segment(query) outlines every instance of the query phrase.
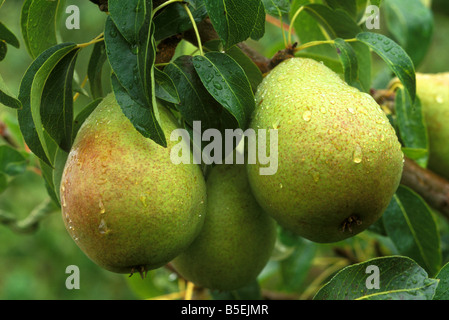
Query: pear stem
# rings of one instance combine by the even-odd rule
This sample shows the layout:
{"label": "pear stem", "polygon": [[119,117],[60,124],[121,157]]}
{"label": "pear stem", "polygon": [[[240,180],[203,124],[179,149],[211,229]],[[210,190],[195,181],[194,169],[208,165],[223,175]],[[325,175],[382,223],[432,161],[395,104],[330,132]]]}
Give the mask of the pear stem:
{"label": "pear stem", "polygon": [[163,3],[154,9],[152,13],[152,18],[154,18],[155,14],[160,10],[169,5],[173,3],[180,2],[185,2],[182,0],[171,0],[167,1]]}

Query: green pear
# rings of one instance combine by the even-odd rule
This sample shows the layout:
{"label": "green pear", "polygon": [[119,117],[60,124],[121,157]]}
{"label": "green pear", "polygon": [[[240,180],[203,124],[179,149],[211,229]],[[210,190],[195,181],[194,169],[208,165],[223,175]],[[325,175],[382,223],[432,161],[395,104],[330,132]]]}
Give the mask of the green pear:
{"label": "green pear", "polygon": [[449,180],[449,89],[449,73],[428,74],[416,73],[417,87],[417,94],[420,98],[424,115],[428,130],[429,142],[429,159],[428,168]]}
{"label": "green pear", "polygon": [[[169,141],[166,149],[141,135],[122,112],[113,94],[109,94],[86,120],[78,132],[64,169],[60,187],[62,214],[66,228],[77,244],[88,257],[100,266],[113,272],[122,273],[142,272],[160,267],[169,262],[189,246],[198,234],[203,224],[206,210],[206,183],[198,165],[174,165],[170,159],[170,150],[176,142]],[[167,138],[177,126],[174,117],[164,108],[160,106],[160,124]]]}
{"label": "green pear", "polygon": [[246,170],[244,165],[217,165],[211,169],[207,181],[207,212],[204,225],[199,235],[190,247],[176,258],[172,263],[175,268],[183,277],[199,286],[221,290],[233,290],[244,286],[255,280],[268,261],[273,249],[276,237],[276,223],[259,206],[251,193],[247,178]]}
{"label": "green pear", "polygon": [[403,165],[403,154],[397,137],[385,114],[371,96],[348,85],[333,71],[321,63],[308,58],[291,58],[276,66],[263,80],[256,92],[256,107],[250,127],[254,129],[276,129],[278,133],[278,171],[271,175],[260,174],[261,163],[247,164],[248,176],[253,193],[259,203],[280,225],[294,233],[315,242],[327,243],[339,241],[361,232],[381,217],[397,188],[401,177]]}

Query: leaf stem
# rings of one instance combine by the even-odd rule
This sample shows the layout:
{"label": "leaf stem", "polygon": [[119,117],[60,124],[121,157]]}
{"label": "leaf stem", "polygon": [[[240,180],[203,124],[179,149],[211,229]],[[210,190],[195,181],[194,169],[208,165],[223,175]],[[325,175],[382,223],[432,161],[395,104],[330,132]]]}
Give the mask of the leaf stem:
{"label": "leaf stem", "polygon": [[289,26],[288,35],[288,44],[291,45],[292,43],[292,29],[295,21],[299,14],[303,11],[304,7],[305,6],[301,6],[295,13],[292,18]]}
{"label": "leaf stem", "polygon": [[204,53],[202,47],[201,39],[199,33],[198,28],[195,21],[193,16],[190,10],[187,5],[187,4],[184,3],[183,6],[187,13],[190,19],[193,26],[193,28],[195,32],[198,43],[198,47],[201,56],[204,56]]}
{"label": "leaf stem", "polygon": [[153,19],[156,13],[160,10],[169,5],[173,3],[180,2],[184,2],[184,0],[171,0],[167,1],[163,3],[154,9],[152,13],[152,19]]}
{"label": "leaf stem", "polygon": [[77,47],[80,48],[84,48],[90,45],[103,41],[105,39],[101,36],[103,36],[103,34],[101,34],[92,40],[86,43],[78,44]]}
{"label": "leaf stem", "polygon": [[[297,52],[305,49],[311,47],[323,44],[333,44],[336,42],[333,40],[322,40],[320,41],[312,41],[299,46],[296,49],[295,47],[295,52]],[[355,42],[358,40],[354,38],[352,39],[344,39],[345,42]]]}

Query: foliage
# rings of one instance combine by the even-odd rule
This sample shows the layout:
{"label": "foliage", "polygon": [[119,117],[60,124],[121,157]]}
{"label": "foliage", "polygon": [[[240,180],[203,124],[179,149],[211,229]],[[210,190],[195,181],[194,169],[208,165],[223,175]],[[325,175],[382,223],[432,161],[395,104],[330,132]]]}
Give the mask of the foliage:
{"label": "foliage", "polygon": [[[123,112],[141,134],[166,147],[166,140],[158,122],[158,103],[169,107],[177,117],[181,126],[192,129],[193,121],[201,121],[203,128],[246,129],[254,107],[254,93],[265,71],[248,50],[270,57],[279,49],[289,49],[295,56],[308,57],[321,61],[340,75],[348,84],[369,93],[372,87],[395,91],[395,113],[388,115],[402,142],[404,154],[425,168],[428,158],[428,139],[419,99],[416,95],[415,71],[426,62],[435,28],[432,11],[420,1],[388,0],[371,2],[381,7],[382,30],[367,30],[365,8],[370,2],[362,0],[339,1],[275,0],[233,1],[227,0],[173,0],[154,7],[151,0],[109,1],[109,15],[101,13],[93,3],[84,3],[82,8],[96,13],[95,24],[102,32],[89,38],[73,39],[64,28],[64,10],[70,1],[24,0],[18,20],[20,36],[0,20],[0,61],[13,54],[7,51],[12,47],[28,53],[29,63],[21,76],[19,84],[10,82],[0,74],[0,106],[6,110],[0,120],[10,135],[2,133],[4,140],[0,146],[0,190],[3,202],[26,174],[43,185],[54,206],[59,206],[59,183],[66,158],[78,129],[107,93],[113,90]],[[279,228],[277,244],[271,260],[259,277],[259,282],[239,292],[207,294],[207,298],[223,299],[240,298],[261,298],[262,289],[285,294],[288,298],[321,299],[447,299],[448,272],[446,264],[447,228],[446,224],[415,191],[401,185],[382,219],[367,232],[337,244],[319,245],[289,234]],[[174,275],[162,269],[152,272],[144,289],[134,278],[127,280],[134,293],[126,297],[152,298],[186,288],[174,282]],[[28,233],[22,221],[33,217],[14,212],[14,205],[3,204],[0,208],[0,223]],[[373,264],[379,266],[381,279],[393,279],[376,291],[367,292],[365,267]],[[43,228],[61,228],[61,220],[49,218],[53,223],[42,222]],[[82,259],[74,244],[64,241],[73,256]],[[17,236],[3,226],[0,239]],[[176,49],[168,57],[161,57],[174,41]],[[273,28],[269,21],[289,24],[287,28]],[[32,221],[33,229],[46,214]],[[393,88],[387,84],[397,76]],[[0,291],[7,299],[16,297]],[[211,38],[204,28],[215,32]],[[121,277],[117,285],[125,285]]]}

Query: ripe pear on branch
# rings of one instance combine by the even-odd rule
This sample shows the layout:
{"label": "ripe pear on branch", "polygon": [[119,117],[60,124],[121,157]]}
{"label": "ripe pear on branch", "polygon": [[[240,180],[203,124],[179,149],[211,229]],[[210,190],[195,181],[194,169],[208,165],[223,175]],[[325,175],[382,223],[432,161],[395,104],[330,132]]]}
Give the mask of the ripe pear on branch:
{"label": "ripe pear on branch", "polygon": [[[88,257],[102,267],[113,272],[124,273],[142,272],[160,267],[167,263],[188,247],[198,234],[203,224],[206,207],[206,188],[203,176],[199,166],[192,164],[175,165],[171,162],[170,151],[175,142],[168,141],[168,147],[164,148],[153,141],[141,135],[122,112],[113,94],[109,94],[98,106],[80,128],[68,157],[63,174],[60,187],[62,214],[66,228],[77,244]],[[160,123],[166,137],[177,127],[174,117],[165,108],[159,107]]]}
{"label": "ripe pear on branch", "polygon": [[326,243],[340,241],[363,231],[380,218],[399,185],[403,166],[403,154],[397,137],[385,114],[371,96],[347,84],[334,72],[323,64],[309,58],[291,58],[279,64],[267,75],[259,86],[256,95],[256,107],[250,127],[254,129],[278,129],[278,171],[272,175],[259,175],[259,169],[264,166],[259,163],[247,165],[249,181],[255,197],[264,210],[272,216],[280,225],[296,234],[316,242]]}

